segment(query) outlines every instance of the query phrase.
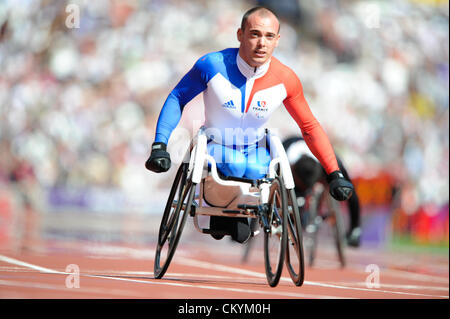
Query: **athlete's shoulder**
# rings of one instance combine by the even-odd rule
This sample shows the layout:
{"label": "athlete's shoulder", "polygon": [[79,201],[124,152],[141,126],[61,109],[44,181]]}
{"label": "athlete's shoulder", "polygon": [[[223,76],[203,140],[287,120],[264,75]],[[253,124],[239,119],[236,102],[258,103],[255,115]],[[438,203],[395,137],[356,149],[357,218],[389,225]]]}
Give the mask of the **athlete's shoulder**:
{"label": "athlete's shoulder", "polygon": [[278,59],[274,56],[272,56],[271,61],[271,67],[273,71],[274,72],[283,80],[287,80],[298,79],[298,77],[296,73],[288,66],[283,63]]}
{"label": "athlete's shoulder", "polygon": [[299,78],[295,72],[288,66],[283,63],[278,59],[272,55],[271,62],[271,72],[276,76],[284,83],[288,92],[288,98],[297,94],[299,90],[302,90],[302,86]]}
{"label": "athlete's shoulder", "polygon": [[199,67],[204,68],[213,67],[219,65],[221,65],[232,62],[236,63],[236,56],[238,49],[236,48],[228,48],[220,51],[210,52],[204,55],[198,59],[196,65]]}

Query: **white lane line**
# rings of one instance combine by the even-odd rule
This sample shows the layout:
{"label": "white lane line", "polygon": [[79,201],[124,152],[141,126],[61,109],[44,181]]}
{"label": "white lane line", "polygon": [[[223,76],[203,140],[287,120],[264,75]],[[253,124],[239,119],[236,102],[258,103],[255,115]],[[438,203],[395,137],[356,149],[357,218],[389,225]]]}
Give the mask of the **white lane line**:
{"label": "white lane line", "polygon": [[[208,269],[214,269],[237,274],[244,274],[246,275],[265,279],[265,275],[260,273],[253,272],[238,268],[199,261],[185,257],[179,256],[177,260],[188,265]],[[304,284],[307,285],[341,289],[377,292],[406,295],[412,295],[429,297],[440,298],[448,298],[448,296],[441,296],[425,294],[410,293],[395,291],[389,291],[372,288],[361,288],[351,287],[315,282],[305,281]],[[14,264],[37,270],[41,272],[52,273],[67,274],[69,273],[61,272],[19,261]],[[15,259],[0,255],[0,260],[7,262]],[[131,249],[135,254],[142,258],[142,251],[140,254],[138,249]],[[282,277],[280,280],[290,282],[290,278]],[[129,251],[131,250],[124,247],[122,252]],[[441,278],[432,277],[435,279],[443,279]],[[418,274],[416,277],[424,275]],[[109,249],[114,249],[113,247],[109,247]],[[410,275],[414,275],[414,273],[409,273]],[[318,298],[316,297],[308,297],[311,298]],[[426,275],[425,276],[430,277]]]}
{"label": "white lane line", "polygon": [[[409,284],[386,284],[380,283],[380,287],[383,288],[388,288],[403,289],[410,290],[408,289],[415,290],[421,289],[428,290],[445,291],[449,292],[449,287],[431,286],[407,285]],[[365,287],[367,283],[363,282],[333,282],[332,284],[348,286],[354,286]]]}
{"label": "white lane line", "polygon": [[[382,267],[382,275],[385,276],[401,278],[429,283],[431,282],[449,284],[448,272],[446,276],[442,276],[440,277],[436,275],[423,274],[412,271],[406,270],[402,270],[386,268]],[[314,265],[310,269],[319,270],[323,270],[336,269],[340,267],[340,264],[333,260],[327,260],[322,258],[317,260]],[[353,263],[351,265],[347,265],[345,269],[356,271],[364,273],[365,267],[369,264]]]}
{"label": "white lane line", "polygon": [[344,298],[335,296],[319,295],[296,293],[282,292],[273,290],[269,291],[256,290],[225,287],[219,287],[203,285],[196,285],[180,283],[172,283],[161,281],[148,281],[140,280],[125,278],[116,277],[94,276],[93,277],[125,281],[141,283],[148,284],[163,285],[183,287],[192,288],[198,288],[214,290],[238,292],[248,294],[252,294],[275,296],[293,297],[297,298],[318,299],[354,299],[352,298]]}
{"label": "white lane line", "polygon": [[[206,279],[219,280],[226,280],[235,282],[238,281],[244,281],[250,284],[248,277],[243,277],[229,276],[219,275],[201,274],[201,279],[198,273],[176,273],[168,272],[164,275],[164,279],[170,279],[185,278],[195,280],[202,280]],[[131,271],[109,270],[87,270],[83,271],[84,274],[97,275],[101,274],[107,276],[111,275],[122,276],[129,276],[127,275],[135,276],[139,276],[152,277],[148,279],[153,279],[154,273],[146,271]],[[254,283],[266,283],[266,280],[258,280]]]}
{"label": "white lane line", "polygon": [[421,281],[429,283],[431,282],[438,283],[443,283],[448,285],[449,283],[449,278],[437,277],[437,276],[422,274],[415,273],[410,271],[397,270],[391,269],[383,269],[382,271],[382,275],[385,275],[393,277],[403,278],[411,280]]}
{"label": "white lane line", "polygon": [[114,295],[124,297],[127,295],[130,297],[135,297],[137,296],[134,291],[120,290],[114,289],[88,288],[84,288],[80,286],[80,288],[74,288],[70,289],[61,285],[53,285],[45,283],[25,282],[5,280],[0,280],[0,286],[28,288],[40,289],[61,291],[79,293],[88,293],[104,295]]}
{"label": "white lane line", "polygon": [[[143,259],[153,259],[154,255],[154,249],[142,249],[127,247],[113,245],[89,246],[88,247],[82,246],[82,250],[91,254],[89,258],[100,258],[104,259],[108,256],[115,259],[121,259],[123,255],[128,258]],[[415,272],[404,270],[396,270],[387,268],[383,268],[383,276],[387,276],[401,278],[429,283],[438,283],[449,284],[449,277],[445,278],[431,275],[415,273]],[[312,269],[334,269],[339,268],[339,263],[334,260],[329,260],[324,258],[320,258]],[[347,269],[359,272],[364,274],[366,265],[361,264],[360,266],[352,265],[347,267]],[[177,257],[185,256],[189,257],[189,252],[180,247],[177,251]],[[364,254],[372,257],[373,255],[369,253]],[[363,254],[363,252],[358,252]]]}
{"label": "white lane line", "polygon": [[[233,273],[238,274],[244,274],[249,276],[261,278],[265,278],[264,274],[239,268],[217,264],[201,261],[196,260],[185,257],[178,257],[176,261],[184,265],[196,267],[206,269],[212,269],[220,271]],[[378,292],[394,294],[406,295],[419,296],[439,298],[448,298],[448,296],[440,296],[425,294],[401,292],[397,291],[390,291],[372,288],[365,288],[349,287],[337,285],[315,282],[308,281],[304,281],[304,285],[316,286],[348,290],[368,291],[373,292]],[[292,280],[286,277],[282,277],[281,280],[290,282]]]}
{"label": "white lane line", "polygon": [[[117,259],[123,258],[119,256],[126,256],[127,258],[146,259],[153,259],[154,255],[154,250],[150,249],[139,249],[135,248],[111,245],[103,245],[101,246],[94,246],[82,247],[89,253],[94,254],[89,257],[93,258],[97,255],[101,255],[103,256],[98,258],[105,258],[106,255]],[[383,268],[381,273],[385,276],[395,277],[424,282],[429,283],[441,283],[448,284],[450,279],[431,275],[415,273],[415,272],[404,270],[394,270],[396,269]],[[334,260],[321,258],[316,261],[318,262],[312,269],[326,269],[326,270],[339,268],[340,264]],[[366,265],[361,264],[360,266],[347,266],[347,269],[359,272],[364,274]],[[177,251],[176,256],[179,258],[184,256],[189,258],[189,252],[180,247]],[[367,256],[372,256],[371,254],[367,253]]]}
{"label": "white lane line", "polygon": [[68,274],[66,273],[61,273],[63,272],[53,270],[48,268],[42,267],[28,263],[12,258],[2,255],[0,255],[0,261],[6,262],[7,263],[32,269],[45,273],[62,274]]}
{"label": "white lane line", "polygon": [[[133,279],[98,275],[79,274],[81,276],[105,279],[140,283],[152,285],[159,285],[192,288],[198,288],[212,290],[236,292],[254,295],[266,295],[271,297],[276,296],[313,299],[353,299],[351,298],[343,298],[335,296],[318,295],[310,294],[294,293],[270,290],[271,291],[234,288],[226,287],[217,287],[213,286],[179,283],[175,283],[163,281],[153,281]],[[74,274],[58,271],[51,269],[28,263],[12,258],[6,256],[0,255],[0,261],[25,267],[36,270],[42,273],[57,274],[68,275],[66,274]]]}

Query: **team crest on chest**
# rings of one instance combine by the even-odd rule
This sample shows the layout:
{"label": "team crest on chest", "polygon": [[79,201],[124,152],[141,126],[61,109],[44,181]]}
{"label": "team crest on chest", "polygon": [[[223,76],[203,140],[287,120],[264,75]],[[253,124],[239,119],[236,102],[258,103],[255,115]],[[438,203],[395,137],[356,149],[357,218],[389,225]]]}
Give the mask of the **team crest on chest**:
{"label": "team crest on chest", "polygon": [[251,108],[257,113],[264,113],[268,111],[267,102],[263,100],[264,101],[257,101],[256,104]]}

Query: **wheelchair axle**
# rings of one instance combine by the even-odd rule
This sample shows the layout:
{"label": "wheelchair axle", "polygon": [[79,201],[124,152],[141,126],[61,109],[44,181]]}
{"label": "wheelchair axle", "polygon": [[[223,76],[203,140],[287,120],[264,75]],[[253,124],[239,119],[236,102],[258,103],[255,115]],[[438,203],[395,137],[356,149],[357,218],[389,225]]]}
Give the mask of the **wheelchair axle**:
{"label": "wheelchair axle", "polygon": [[237,208],[247,210],[253,211],[254,214],[259,217],[263,227],[264,231],[264,232],[269,233],[271,232],[271,225],[269,224],[268,217],[267,219],[268,215],[269,208],[267,204],[257,205],[240,204]]}

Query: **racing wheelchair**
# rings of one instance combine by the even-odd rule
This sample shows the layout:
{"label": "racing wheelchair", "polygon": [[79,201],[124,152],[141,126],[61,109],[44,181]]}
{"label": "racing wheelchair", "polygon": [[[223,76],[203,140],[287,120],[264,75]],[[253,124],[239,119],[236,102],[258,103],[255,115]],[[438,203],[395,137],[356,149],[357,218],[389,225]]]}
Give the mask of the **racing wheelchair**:
{"label": "racing wheelchair", "polygon": [[[198,217],[202,215],[211,216],[225,216],[229,218],[243,217],[255,220],[260,227],[258,231],[252,232],[252,237],[261,231],[264,235],[264,259],[267,282],[273,288],[279,283],[284,263],[295,286],[303,285],[305,272],[301,221],[294,189],[294,183],[288,160],[280,139],[265,129],[265,138],[270,150],[270,161],[268,173],[264,178],[254,180],[245,178],[219,176],[215,159],[207,151],[207,136],[203,126],[192,140],[182,163],[179,167],[172,185],[160,225],[154,263],[154,276],[157,280],[163,277],[169,266],[175,252],[188,216],[193,218],[194,226],[200,233],[218,235],[224,235],[220,231],[199,226]],[[242,194],[242,200],[227,208],[205,205],[202,181],[209,176],[218,184],[224,186],[239,186]],[[254,198],[249,203],[248,198]]]}
{"label": "racing wheelchair", "polygon": [[297,199],[300,209],[300,215],[303,222],[305,234],[304,242],[308,257],[309,267],[313,266],[316,258],[319,239],[318,235],[321,228],[326,227],[331,232],[339,261],[342,268],[346,267],[345,247],[346,249],[345,238],[345,230],[342,211],[340,203],[331,197],[324,185],[320,183],[316,183],[310,193],[303,197]]}
{"label": "racing wheelchair", "polygon": [[[297,203],[300,215],[303,232],[303,245],[309,267],[313,267],[316,259],[319,240],[319,233],[324,228],[331,233],[341,268],[346,267],[346,261],[345,250],[346,250],[344,221],[340,203],[332,198],[323,184],[317,183],[309,193],[304,196],[297,197]],[[252,239],[245,243],[242,259],[242,264],[248,261],[250,253],[254,244]],[[258,225],[252,220],[250,227],[252,229]]]}

